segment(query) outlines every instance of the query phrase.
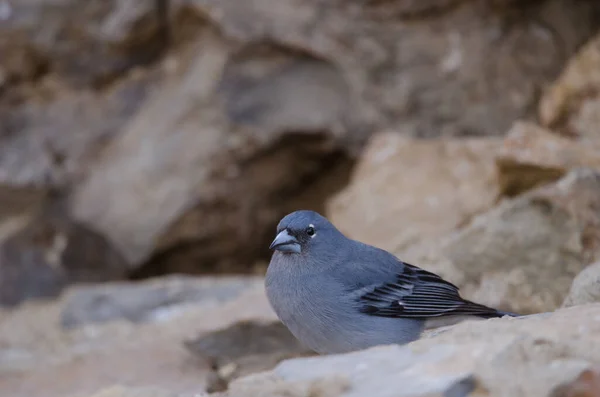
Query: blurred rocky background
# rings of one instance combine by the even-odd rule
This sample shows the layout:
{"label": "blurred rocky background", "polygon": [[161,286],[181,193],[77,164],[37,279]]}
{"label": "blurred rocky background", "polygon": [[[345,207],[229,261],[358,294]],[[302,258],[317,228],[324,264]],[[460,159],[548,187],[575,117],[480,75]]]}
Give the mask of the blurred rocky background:
{"label": "blurred rocky background", "polygon": [[[600,396],[600,281],[600,3],[596,0],[144,0],[0,0],[0,397],[189,397],[202,395],[323,397],[346,396]],[[328,216],[346,235],[391,251],[403,259],[436,272],[460,286],[464,296],[507,310],[535,316],[467,323],[429,334],[411,346],[378,348],[343,356],[313,357],[277,321],[264,296],[262,278],[270,253],[267,249],[279,218],[296,209],[314,209]]]}

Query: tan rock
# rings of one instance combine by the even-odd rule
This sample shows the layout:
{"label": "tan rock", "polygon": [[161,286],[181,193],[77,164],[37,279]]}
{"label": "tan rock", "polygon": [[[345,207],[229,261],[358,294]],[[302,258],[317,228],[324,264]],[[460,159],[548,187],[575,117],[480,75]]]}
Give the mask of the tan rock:
{"label": "tan rock", "polygon": [[501,195],[514,196],[538,186],[558,180],[571,169],[578,167],[588,167],[600,170],[600,146],[593,143],[586,143],[557,134],[530,122],[517,121],[509,131],[504,141],[504,145],[496,157],[496,162],[498,169],[498,178]]}
{"label": "tan rock", "polygon": [[[0,99],[2,143],[0,147],[0,180],[10,184],[38,183],[64,187],[74,196],[73,212],[77,218],[103,233],[123,253],[133,269],[146,262],[138,277],[173,271],[240,270],[264,255],[276,221],[289,210],[305,207],[322,210],[323,203],[336,189],[312,189],[341,166],[341,176],[332,186],[342,184],[350,167],[348,154],[357,152],[371,133],[393,125],[405,133],[424,137],[502,134],[518,116],[530,115],[539,87],[562,69],[565,59],[596,31],[592,16],[599,6],[592,2],[546,1],[529,8],[511,0],[489,2],[415,1],[359,3],[285,0],[131,2],[127,0],[89,3],[76,0],[50,0],[44,4],[12,2],[0,29],[0,66],[5,94]],[[509,11],[526,12],[506,29],[506,9],[497,4],[511,6]],[[435,15],[437,29],[431,29],[431,15]]]}
{"label": "tan rock", "polygon": [[[3,55],[0,61],[0,69],[4,68],[11,83],[35,81],[51,73],[57,74],[61,79],[78,88],[103,85],[124,74],[136,66],[157,58],[160,54],[160,36],[161,21],[153,15],[156,11],[154,3],[133,3],[125,1],[117,1],[113,3],[92,3],[73,0],[62,1],[50,0],[43,5],[37,4],[9,3],[10,12],[2,18],[2,37],[0,37],[0,51]],[[46,30],[43,35],[38,34],[41,25]],[[43,6],[50,7],[51,11],[41,12]],[[87,56],[80,56],[85,49]]]}
{"label": "tan rock", "polygon": [[575,169],[555,183],[538,188],[511,200],[506,200],[497,207],[476,217],[464,228],[446,237],[437,246],[429,247],[429,253],[421,256],[416,252],[410,253],[409,258],[424,267],[438,272],[459,285],[464,295],[483,303],[524,314],[548,311],[559,307],[567,295],[573,278],[590,263],[600,259],[600,172],[587,169]]}
{"label": "tan rock", "polygon": [[557,81],[550,88],[541,99],[539,106],[539,118],[544,125],[568,135],[574,135],[587,142],[600,142],[600,135],[598,128],[600,121],[600,98],[598,94],[600,90],[600,35],[597,35],[578,51],[578,52],[570,61]]}
{"label": "tan rock", "polygon": [[567,307],[589,303],[600,302],[600,262],[596,262],[588,266],[579,273],[574,279],[569,292],[563,303],[563,307]]}
{"label": "tan rock", "polygon": [[[106,233],[124,253],[134,268],[157,251],[164,252],[173,247],[192,247],[185,263],[193,271],[216,262],[232,262],[249,266],[267,241],[264,234],[267,226],[271,229],[285,213],[283,207],[287,200],[275,200],[308,188],[304,180],[328,176],[323,163],[337,164],[345,158],[338,147],[341,136],[336,126],[346,112],[347,88],[342,76],[331,64],[314,59],[296,59],[279,50],[267,49],[265,54],[241,53],[231,59],[228,41],[209,27],[195,48],[201,48],[182,69],[182,73],[171,76],[154,94],[120,137],[108,146],[88,178],[75,190],[73,212],[80,219]],[[257,87],[255,93],[240,91],[237,82],[247,80]],[[251,104],[261,110],[253,113],[248,109],[247,94],[252,98]],[[265,69],[248,76],[257,63]],[[278,78],[271,77],[278,70]]]}
{"label": "tan rock", "polygon": [[191,276],[179,275],[171,275],[147,280],[133,284],[127,281],[106,283],[94,285],[80,285],[70,288],[62,299],[61,325],[66,328],[80,327],[92,324],[100,324],[123,319],[136,323],[150,322],[160,320],[164,316],[169,317],[171,311],[183,307],[199,304],[218,304],[233,300],[243,293],[251,289],[262,288],[263,284],[263,277],[204,277],[200,278]]}
{"label": "tan rock", "polygon": [[477,213],[487,210],[492,206],[497,196],[496,179],[493,159],[502,146],[501,139],[488,138],[428,140],[412,139],[393,133],[376,135],[371,141],[354,171],[351,182],[348,187],[328,202],[327,215],[338,228],[350,237],[395,252],[401,252],[411,246],[443,235],[460,226]]}
{"label": "tan rock", "polygon": [[555,390],[551,397],[596,397],[600,395],[600,367],[597,366],[583,371],[574,381],[566,382]]}
{"label": "tan rock", "polygon": [[520,396],[542,397],[557,396],[557,392],[566,390],[566,386],[583,381],[588,384],[600,356],[600,303],[561,310],[549,315],[518,319],[499,319],[462,323],[446,331],[403,346],[381,346],[348,354],[295,359],[284,361],[271,371],[242,378],[233,382],[229,391],[218,396],[244,397],[257,396],[314,396],[309,392],[319,384],[330,384],[328,396],[351,397],[368,396],[471,396],[509,397]]}
{"label": "tan rock", "polygon": [[[163,389],[146,387],[133,388],[121,386],[110,386],[92,394],[83,394],[76,397],[188,397],[180,394],[167,391]],[[191,393],[189,397],[192,397]]]}
{"label": "tan rock", "polygon": [[[130,321],[127,317],[114,316],[111,322],[91,323],[69,330],[62,328],[61,321],[66,302],[73,297],[70,290],[65,297],[53,303],[27,303],[14,311],[0,311],[0,395],[16,397],[79,397],[93,394],[112,385],[126,385],[132,388],[156,388],[192,397],[204,391],[211,373],[209,363],[194,356],[183,345],[184,341],[195,339],[206,333],[219,330],[239,321],[273,322],[276,318],[267,301],[261,279],[244,281],[237,277],[199,280],[200,293],[206,293],[206,299],[182,301],[165,301],[141,322]],[[113,291],[112,302],[128,301],[126,297],[139,294],[138,289],[146,283],[120,284]],[[147,289],[155,289],[158,296],[162,293],[155,287],[159,280],[148,281]],[[76,296],[81,296],[83,287],[78,287]],[[229,289],[229,298],[221,296]],[[178,296],[175,287],[172,296]],[[164,285],[174,287],[172,282]]]}
{"label": "tan rock", "polygon": [[[420,136],[500,134],[534,102],[538,84],[546,82],[562,68],[564,53],[571,54],[586,40],[596,32],[594,22],[590,15],[597,5],[553,0],[528,9],[528,18],[517,21],[503,36],[506,8],[490,6],[490,2],[469,2],[463,6],[453,1],[401,1],[387,2],[371,1],[364,4],[351,6],[342,1],[334,1],[331,8],[318,1],[284,0],[274,6],[271,0],[254,0],[241,3],[234,0],[215,2],[202,0],[193,3],[214,19],[225,34],[245,42],[267,39],[334,61],[343,70],[356,96],[350,99],[359,103],[352,117],[375,122],[376,126],[400,125]],[[553,29],[551,35],[541,37],[534,28],[539,23],[540,30]],[[522,12],[523,2],[513,2],[513,12]],[[434,16],[438,22],[432,30],[429,17]],[[378,123],[382,118],[390,121]]]}

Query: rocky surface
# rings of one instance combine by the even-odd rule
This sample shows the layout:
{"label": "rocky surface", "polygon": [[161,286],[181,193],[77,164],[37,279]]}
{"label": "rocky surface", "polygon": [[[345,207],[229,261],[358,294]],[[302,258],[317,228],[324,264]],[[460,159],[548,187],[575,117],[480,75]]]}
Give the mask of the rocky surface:
{"label": "rocky surface", "polygon": [[595,262],[584,269],[574,278],[568,294],[563,303],[563,307],[570,307],[589,303],[600,302],[600,262]]}
{"label": "rocky surface", "polygon": [[529,313],[552,310],[560,306],[566,297],[573,278],[589,264],[597,260],[600,246],[600,152],[595,145],[559,135],[529,122],[516,122],[504,140],[494,138],[424,141],[385,134],[373,138],[354,172],[348,187],[328,202],[328,216],[350,237],[390,250],[403,259],[437,272],[460,286],[467,297],[511,311]]}
{"label": "rocky surface", "polygon": [[[218,395],[235,397],[256,396],[301,396],[344,397],[369,395],[386,396],[557,396],[577,395],[594,396],[599,392],[598,385],[600,354],[599,346],[600,316],[600,305],[596,304],[561,310],[551,315],[520,319],[501,319],[462,323],[444,332],[404,346],[381,346],[350,354],[288,360],[281,363],[269,372],[252,375],[233,382],[228,392]],[[586,394],[573,394],[583,386],[591,388]]]}
{"label": "rocky surface", "polygon": [[61,323],[64,327],[71,328],[82,326],[88,324],[99,324],[121,319],[130,321],[134,323],[141,323],[159,319],[171,315],[171,309],[176,310],[201,302],[205,304],[209,302],[221,302],[237,298],[241,292],[249,288],[262,286],[262,278],[250,277],[235,279],[196,278],[183,276],[170,276],[157,279],[151,279],[143,283],[133,284],[125,282],[76,287],[70,289],[69,293],[63,298],[64,306],[61,316]]}
{"label": "rocky surface", "polygon": [[504,201],[495,208],[476,217],[462,229],[445,237],[421,257],[416,253],[409,254],[421,265],[437,271],[458,283],[465,294],[478,301],[522,314],[548,311],[559,307],[567,295],[573,278],[589,264],[597,260],[600,250],[600,172],[588,169],[578,169],[571,172],[554,184],[543,186],[513,199]]}
{"label": "rocky surface", "polygon": [[[593,0],[391,1],[158,0],[154,2],[58,0],[42,1],[0,1],[0,307],[0,395],[31,397],[127,397],[270,396],[518,396],[579,397],[600,395],[598,262],[600,258],[600,141],[597,135],[600,4]],[[299,344],[277,320],[265,297],[261,278],[276,222],[285,213],[303,207],[327,214],[347,235],[390,250],[403,259],[436,272],[457,284],[465,297],[503,309],[537,315],[472,322],[430,331],[411,345],[382,347],[340,356],[293,358],[314,354]],[[175,273],[228,273],[260,273],[242,277],[147,277]]]}
{"label": "rocky surface", "polygon": [[503,149],[496,156],[496,162],[500,194],[512,197],[538,186],[556,181],[574,168],[581,167],[600,169],[600,144],[593,142],[586,142],[563,136],[530,122],[519,121],[514,124],[505,137]]}
{"label": "rocky surface", "polygon": [[192,393],[174,393],[162,388],[150,387],[135,387],[113,386],[101,390],[91,395],[87,394],[82,394],[76,397],[204,397],[206,394]]}
{"label": "rocky surface", "polygon": [[324,210],[324,201],[346,184],[353,160],[372,133],[390,127],[402,134],[424,137],[503,134],[515,119],[534,116],[539,90],[558,75],[570,56],[595,33],[600,8],[595,2],[558,0],[523,2],[416,2],[410,1],[350,3],[288,0],[283,1],[255,0],[246,2],[181,0],[150,2],[54,0],[46,3],[2,1],[0,84],[0,181],[11,186],[52,186],[71,195],[70,214],[106,238],[123,255],[134,278],[174,272],[247,271],[256,260],[267,255],[266,246],[279,216],[300,207]]}
{"label": "rocky surface", "polygon": [[195,339],[185,342],[186,347],[201,360],[208,362],[212,370],[206,388],[207,393],[227,390],[229,384],[232,380],[248,374],[268,370],[284,359],[302,356],[312,356],[316,354],[301,344],[281,322],[261,323],[250,321],[244,321],[206,335],[202,335]]}
{"label": "rocky surface", "polygon": [[[0,395],[18,397],[76,397],[89,395],[107,387],[113,395],[119,388],[108,387],[120,385],[147,391],[135,391],[141,396],[153,389],[161,389],[175,394],[188,392],[190,396],[203,392],[216,376],[210,359],[194,353],[185,346],[185,342],[211,337],[211,333],[226,329],[236,322],[251,321],[259,325],[273,322],[276,318],[265,297],[261,278],[220,277],[195,280],[171,278],[151,281],[137,285],[114,284],[110,300],[114,302],[128,302],[130,298],[139,296],[141,291],[155,291],[154,299],[148,292],[144,295],[155,304],[163,298],[165,289],[171,289],[171,296],[192,295],[193,287],[197,288],[195,296],[187,301],[181,299],[165,300],[149,311],[148,304],[137,304],[135,299],[119,308],[112,306],[114,314],[110,321],[80,323],[65,329],[62,322],[65,314],[72,310],[70,303],[76,297],[85,296],[85,287],[70,291],[54,303],[29,302],[24,304],[18,310],[0,311]],[[241,361],[240,370],[249,371],[248,361]],[[260,370],[270,361],[266,359],[255,364]],[[98,290],[91,287],[89,295],[98,295]],[[233,346],[243,346],[243,339],[236,342]],[[286,333],[274,332],[285,339]],[[256,345],[261,346],[260,340],[255,340]],[[125,307],[130,309],[123,313]]]}
{"label": "rocky surface", "polygon": [[565,135],[576,137],[586,143],[598,143],[600,139],[597,126],[600,122],[600,36],[588,42],[569,63],[557,81],[547,91],[539,103],[539,117],[542,124],[560,132]]}
{"label": "rocky surface", "polygon": [[349,186],[328,202],[327,213],[331,221],[342,231],[361,241],[395,252],[401,252],[421,241],[440,237],[463,225],[473,216],[492,207],[498,195],[498,185],[496,181],[496,169],[492,160],[503,146],[501,138],[482,138],[425,140],[403,137],[395,133],[384,133],[374,137],[365,150],[363,157],[354,170]]}
{"label": "rocky surface", "polygon": [[0,243],[0,306],[15,306],[29,299],[47,299],[57,297],[68,284],[110,281],[125,278],[127,273],[127,263],[121,254],[103,236],[87,226],[73,219],[68,213],[60,199],[39,199],[30,203],[38,210],[26,211],[19,216],[10,216],[4,219],[4,237]]}
{"label": "rocky surface", "polygon": [[37,397],[135,396],[140,397],[163,396],[191,397],[212,395],[216,397],[285,396],[358,396],[368,392],[376,396],[467,396],[572,396],[577,390],[596,387],[599,363],[600,304],[586,304],[532,316],[465,322],[425,333],[422,339],[405,346],[382,346],[352,354],[298,358],[315,354],[302,347],[276,319],[265,297],[261,278],[170,278],[149,281],[135,286],[112,284],[112,299],[125,301],[141,291],[154,291],[159,298],[164,295],[160,285],[171,290],[173,296],[190,295],[195,285],[203,299],[177,300],[157,305],[151,317],[146,307],[132,305],[131,313],[139,309],[141,320],[130,320],[130,314],[115,315],[111,320],[63,328],[61,317],[69,307],[68,302],[89,288],[92,295],[98,293],[95,287],[77,287],[55,303],[26,303],[18,310],[0,312],[0,395]]}

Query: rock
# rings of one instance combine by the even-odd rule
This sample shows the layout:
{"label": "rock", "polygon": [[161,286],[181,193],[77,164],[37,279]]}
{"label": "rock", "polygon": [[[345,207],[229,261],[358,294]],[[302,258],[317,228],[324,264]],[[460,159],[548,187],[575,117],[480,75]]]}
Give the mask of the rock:
{"label": "rock", "polygon": [[[273,227],[284,214],[287,200],[310,188],[311,182],[327,176],[329,172],[326,163],[331,170],[345,160],[336,126],[345,110],[347,96],[343,78],[331,64],[308,57],[298,58],[281,49],[267,48],[258,53],[240,54],[232,60],[225,40],[207,27],[200,52],[183,68],[185,72],[166,81],[118,139],[110,144],[88,178],[74,191],[73,212],[77,218],[107,233],[135,267],[155,253],[162,255],[178,247],[191,247],[192,254],[186,258],[189,272],[220,261],[248,265],[267,249]],[[246,76],[255,64],[266,68],[260,75]],[[245,109],[248,94],[258,106],[257,110]],[[241,81],[253,89],[249,92],[240,89]],[[220,107],[219,92],[223,95],[224,107]]]}
{"label": "rock", "polygon": [[453,281],[459,285],[464,295],[476,301],[522,314],[549,311],[559,307],[567,295],[573,278],[589,264],[600,259],[600,172],[588,169],[575,169],[557,182],[530,191],[516,198],[504,201],[497,207],[476,217],[464,228],[445,237],[437,245],[407,253],[404,257]]}
{"label": "rock", "polygon": [[[31,93],[27,90],[14,89],[0,98],[0,150],[0,182],[9,186],[22,187],[30,186],[66,190],[86,175],[101,150],[137,110],[153,84],[153,80],[159,77],[161,73],[142,72],[125,78],[103,95],[88,90],[74,91],[55,81],[40,82],[38,93]],[[65,131],[76,131],[78,134],[65,134]],[[46,96],[54,97],[52,101],[44,100]],[[13,102],[21,103],[17,107]]]}
{"label": "rock", "polygon": [[583,269],[574,279],[569,292],[563,303],[563,307],[567,307],[600,301],[600,262],[596,262]]}
{"label": "rock", "polygon": [[27,224],[34,215],[38,213],[40,209],[47,202],[48,196],[48,191],[29,186],[17,186],[0,184],[0,243]]}
{"label": "rock", "polygon": [[0,305],[15,306],[26,300],[57,297],[67,285],[79,282],[98,282],[122,279],[126,276],[127,265],[124,258],[102,235],[69,217],[61,203],[55,203],[52,198],[40,208],[38,213],[16,227],[12,234],[4,239],[0,244]]}
{"label": "rock", "polygon": [[395,132],[376,135],[371,141],[354,171],[350,185],[330,200],[327,207],[327,216],[341,231],[358,240],[395,252],[400,252],[415,244],[442,236],[460,226],[477,213],[487,210],[493,205],[497,195],[495,168],[492,159],[502,146],[502,140],[493,138],[481,138],[430,140],[404,138]]}
{"label": "rock", "polygon": [[[150,1],[137,6],[138,13],[129,13],[129,18],[118,17],[129,2],[116,2],[65,0],[53,0],[42,4],[13,2],[0,27],[0,74],[4,75],[5,87],[0,99],[0,182],[15,186],[32,185],[64,188],[69,187],[85,175],[98,153],[138,108],[154,80],[160,78],[161,70],[141,70],[135,68],[155,61],[164,47],[155,37],[158,33],[157,28],[144,29],[154,24],[155,18],[147,14],[153,10]],[[112,39],[103,34],[107,29],[113,32]],[[118,40],[115,32],[122,32]],[[121,22],[110,22],[117,19]]]}
{"label": "rock", "polygon": [[0,97],[0,182],[60,187],[73,195],[73,217],[104,234],[125,255],[135,278],[175,271],[188,272],[245,270],[268,253],[266,249],[277,220],[293,208],[323,209],[325,201],[345,183],[354,157],[371,133],[392,126],[403,132],[420,136],[489,135],[502,133],[516,117],[532,116],[539,87],[554,78],[570,55],[597,30],[594,17],[600,8],[596,3],[561,0],[525,3],[505,0],[492,2],[395,2],[335,3],[259,0],[245,1],[162,1],[154,2],[54,0],[43,4],[12,4],[4,10],[0,37],[2,93]]}
{"label": "rock", "polygon": [[587,143],[589,142],[600,143],[600,135],[597,127],[600,122],[600,98],[598,92],[600,92],[600,35],[597,35],[578,51],[578,53],[569,62],[560,77],[547,91],[542,97],[539,104],[539,117],[543,125],[561,132],[566,135],[575,136]]}
{"label": "rock", "polygon": [[259,323],[252,321],[246,321],[237,323],[227,328],[213,332],[185,342],[187,348],[201,359],[209,362],[213,372],[206,390],[212,392],[226,390],[228,385],[232,380],[246,375],[271,369],[279,362],[287,358],[316,355],[315,353],[303,346],[280,321],[265,323]]}
{"label": "rock", "polygon": [[584,371],[573,381],[560,386],[554,390],[551,397],[596,397],[600,396],[600,367],[595,367]]}
{"label": "rock", "polygon": [[234,299],[247,289],[260,287],[264,284],[262,278],[253,277],[235,278],[217,278],[207,277],[199,279],[185,276],[170,276],[135,284],[126,282],[105,284],[96,286],[87,286],[71,288],[68,295],[64,299],[64,307],[61,317],[61,322],[64,327],[71,328],[89,324],[97,324],[122,319],[133,322],[162,321],[172,315],[171,311],[182,307],[200,302],[217,304]]}
{"label": "rock", "polygon": [[[37,397],[132,396],[202,396],[215,375],[233,379],[227,391],[211,394],[216,397],[277,396],[361,396],[368,392],[372,396],[514,396],[518,395],[562,397],[577,390],[593,389],[597,371],[595,366],[600,358],[600,303],[583,305],[532,316],[466,322],[425,334],[422,339],[404,346],[381,346],[349,354],[287,359],[290,355],[305,355],[298,344],[278,321],[269,306],[262,285],[240,287],[240,278],[223,278],[215,288],[218,296],[231,281],[231,289],[239,289],[239,295],[223,301],[212,299],[178,303],[169,310],[170,314],[154,321],[134,322],[127,320],[90,324],[67,330],[61,327],[60,319],[69,295],[51,303],[29,302],[14,310],[0,312],[0,395]],[[157,285],[157,280],[147,282],[149,287]]]}
{"label": "rock", "polygon": [[[239,2],[201,0],[193,4],[215,20],[225,34],[244,43],[267,40],[332,61],[342,69],[357,103],[352,118],[364,119],[380,128],[400,125],[400,130],[423,136],[456,135],[489,135],[502,133],[536,101],[535,92],[559,73],[567,57],[596,32],[595,14],[599,9],[596,4],[581,2],[574,6],[572,2],[557,0],[536,3],[511,1],[512,7],[475,2],[463,5],[453,1],[420,2],[412,1],[381,2],[373,1],[350,5],[342,0],[328,3],[313,0],[300,3],[293,0],[280,1],[275,9],[271,0],[249,0],[240,8]],[[431,29],[431,20],[435,20],[436,29]]]}
{"label": "rock", "polygon": [[[461,323],[444,333],[403,346],[381,346],[347,354],[292,359],[281,362],[271,371],[242,378],[231,383],[229,391],[214,396],[244,397],[249,396],[325,396],[348,397],[369,395],[374,397],[385,396],[487,396],[492,397],[525,396],[564,396],[565,385],[582,384],[595,387],[595,365],[600,359],[600,303],[561,310],[543,318],[503,319]],[[315,391],[326,389],[320,394]]]}
{"label": "rock", "polygon": [[[183,343],[226,328],[237,322],[254,321],[265,324],[278,320],[267,302],[262,283],[252,286],[252,280],[245,286],[239,277],[225,278],[215,285],[214,279],[207,279],[204,286],[207,299],[178,303],[164,308],[160,316],[155,316],[152,321],[136,322],[118,318],[108,322],[84,324],[75,328],[65,329],[60,322],[71,292],[52,302],[28,302],[14,310],[0,311],[0,395],[19,397],[73,397],[88,396],[115,385],[127,386],[127,391],[160,389],[174,394],[192,397],[202,395],[208,385],[213,372],[208,363],[186,349]],[[228,294],[229,299],[214,299],[228,289],[237,290],[238,294]],[[213,281],[214,291],[210,291],[209,281]],[[157,280],[146,282],[155,286]],[[84,286],[78,286],[79,294]]]}
{"label": "rock", "polygon": [[[6,88],[0,97],[0,181],[18,186],[29,185],[70,188],[82,179],[106,144],[116,135],[137,111],[147,95],[168,71],[162,59],[167,44],[164,39],[164,20],[156,11],[154,2],[133,3],[126,1],[107,2],[102,1],[52,0],[41,4],[14,3],[0,27],[0,75],[4,75]],[[167,15],[175,22],[170,32],[174,49],[200,26],[191,12],[182,17],[180,4]]]}
{"label": "rock", "polygon": [[120,386],[110,386],[92,394],[81,395],[80,397],[196,397],[190,394],[184,395],[170,392],[160,388],[150,388],[146,387],[132,388]]}
{"label": "rock", "polygon": [[498,170],[498,182],[500,186],[500,194],[508,196],[514,196],[541,185],[553,182],[559,179],[572,169],[579,167],[587,167],[600,170],[600,145],[584,142],[556,134],[531,122],[520,121],[515,123],[505,138],[502,150],[497,154],[496,163]]}
{"label": "rock", "polygon": [[[155,61],[164,49],[165,43],[160,40],[162,24],[155,12],[154,2],[145,2],[134,5],[126,1],[119,1],[108,3],[101,1],[53,0],[41,5],[12,2],[10,15],[3,20],[0,32],[0,51],[3,55],[0,64],[0,68],[6,71],[8,80],[20,82],[38,79],[48,74],[55,74],[73,86],[80,88],[84,86],[105,84],[135,67]],[[45,28],[40,32],[40,26]]]}

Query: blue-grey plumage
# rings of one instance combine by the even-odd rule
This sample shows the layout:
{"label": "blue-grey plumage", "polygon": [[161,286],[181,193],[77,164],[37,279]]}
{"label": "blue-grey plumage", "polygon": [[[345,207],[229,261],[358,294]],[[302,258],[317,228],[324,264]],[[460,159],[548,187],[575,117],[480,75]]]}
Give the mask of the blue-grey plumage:
{"label": "blue-grey plumage", "polygon": [[279,318],[298,340],[320,354],[342,353],[385,344],[404,344],[419,338],[428,321],[465,316],[488,318],[517,315],[500,311],[461,298],[457,287],[434,274],[402,261],[387,251],[348,238],[324,217],[315,212],[302,210],[294,212],[284,217],[277,227],[277,235],[270,247],[274,252],[266,274],[265,286],[269,302]]}

